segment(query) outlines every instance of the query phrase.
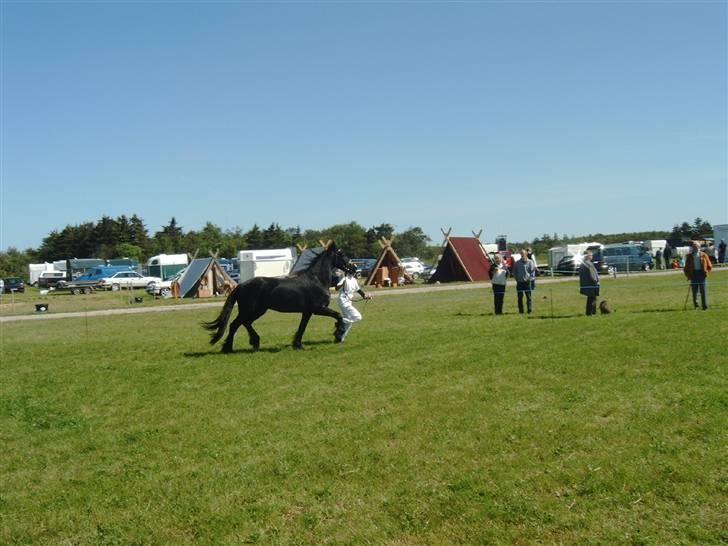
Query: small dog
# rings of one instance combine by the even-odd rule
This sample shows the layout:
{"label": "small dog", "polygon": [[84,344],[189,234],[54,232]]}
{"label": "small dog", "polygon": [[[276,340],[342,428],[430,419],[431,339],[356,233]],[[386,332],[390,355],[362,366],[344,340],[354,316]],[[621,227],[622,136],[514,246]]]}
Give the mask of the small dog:
{"label": "small dog", "polygon": [[612,313],[612,311],[608,304],[606,300],[602,300],[599,305],[599,309],[602,315],[603,314],[608,314]]}

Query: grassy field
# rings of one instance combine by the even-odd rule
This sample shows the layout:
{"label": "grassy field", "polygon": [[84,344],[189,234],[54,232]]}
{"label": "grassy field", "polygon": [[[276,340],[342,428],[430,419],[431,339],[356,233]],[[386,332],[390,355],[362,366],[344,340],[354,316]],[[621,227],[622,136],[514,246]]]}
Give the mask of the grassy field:
{"label": "grassy field", "polygon": [[728,542],[727,437],[728,271],[711,276],[709,311],[683,310],[687,285],[677,275],[605,279],[603,294],[617,312],[607,316],[583,317],[584,301],[573,282],[539,286],[533,318],[515,314],[515,290],[509,286],[505,316],[494,317],[489,289],[405,294],[358,304],[364,315],[344,344],[332,344],[332,321],[312,318],[301,352],[289,348],[298,317],[270,313],[257,322],[263,350],[249,353],[244,331],[238,336],[235,353],[225,356],[210,346],[199,322],[216,317],[217,310],[191,308],[185,312],[0,323],[0,544],[410,544],[724,544]]}

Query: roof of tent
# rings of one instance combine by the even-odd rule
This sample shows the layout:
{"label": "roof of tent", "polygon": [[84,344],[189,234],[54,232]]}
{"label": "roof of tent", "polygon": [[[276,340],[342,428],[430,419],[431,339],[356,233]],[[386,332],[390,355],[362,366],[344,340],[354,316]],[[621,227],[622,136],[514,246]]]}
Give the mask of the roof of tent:
{"label": "roof of tent", "polygon": [[215,268],[215,276],[220,277],[222,284],[231,288],[237,284],[217,262],[213,257],[208,258],[201,258],[195,259],[189,264],[180,278],[176,281],[179,297],[190,297],[194,295],[194,291],[198,286],[202,278],[210,268]]}
{"label": "roof of tent", "polygon": [[446,234],[445,245],[442,256],[437,265],[434,273],[428,282],[477,281],[490,281],[489,273],[490,261],[487,257],[478,237],[451,237]]}
{"label": "roof of tent", "polygon": [[[375,264],[371,269],[370,273],[366,281],[365,285],[369,285],[374,284],[377,270],[382,267],[400,267],[401,261],[397,254],[391,246],[391,240],[387,240],[382,238],[380,242],[382,250]],[[410,274],[402,267],[401,274],[408,282],[413,280]]]}

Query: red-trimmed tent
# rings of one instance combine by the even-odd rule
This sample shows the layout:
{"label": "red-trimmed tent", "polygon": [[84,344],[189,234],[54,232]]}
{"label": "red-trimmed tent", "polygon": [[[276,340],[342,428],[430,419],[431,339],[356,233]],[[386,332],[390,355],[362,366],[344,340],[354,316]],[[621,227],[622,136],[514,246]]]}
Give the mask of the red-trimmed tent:
{"label": "red-trimmed tent", "polygon": [[491,263],[482,246],[478,236],[466,237],[452,237],[443,231],[445,237],[443,253],[436,267],[436,271],[429,279],[429,283],[462,281],[467,282],[490,281],[489,269]]}

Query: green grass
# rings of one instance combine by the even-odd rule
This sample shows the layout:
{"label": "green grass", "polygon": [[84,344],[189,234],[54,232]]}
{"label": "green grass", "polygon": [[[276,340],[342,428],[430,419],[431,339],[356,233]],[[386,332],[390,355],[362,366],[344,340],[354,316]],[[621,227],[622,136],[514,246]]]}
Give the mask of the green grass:
{"label": "green grass", "polygon": [[675,275],[606,279],[603,294],[617,311],[610,316],[583,317],[584,301],[573,282],[539,285],[534,318],[515,315],[515,290],[508,288],[505,317],[492,316],[492,295],[488,289],[405,294],[358,304],[364,315],[344,344],[332,344],[332,321],[312,318],[301,352],[289,348],[298,317],[271,313],[257,323],[263,350],[250,354],[243,330],[238,336],[235,354],[223,355],[209,345],[199,322],[213,318],[218,310],[10,323],[0,323],[0,544],[666,544],[720,544],[728,541],[726,478],[728,274],[711,276],[709,311],[682,311],[687,286]]}

